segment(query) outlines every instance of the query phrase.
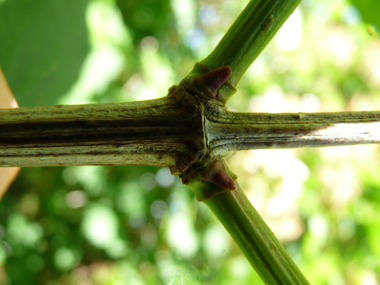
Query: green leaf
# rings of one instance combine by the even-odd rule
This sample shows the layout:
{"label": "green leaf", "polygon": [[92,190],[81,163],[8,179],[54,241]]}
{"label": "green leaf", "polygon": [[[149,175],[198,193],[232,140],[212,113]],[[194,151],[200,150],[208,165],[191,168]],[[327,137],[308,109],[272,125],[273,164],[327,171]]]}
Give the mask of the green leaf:
{"label": "green leaf", "polygon": [[172,28],[170,23],[174,21],[174,16],[170,5],[170,1],[164,0],[141,0],[137,1],[123,0],[117,0],[116,3],[119,8],[125,23],[134,33],[134,39],[137,44],[139,41],[146,36],[154,36],[160,38],[166,35],[166,31]]}
{"label": "green leaf", "polygon": [[379,15],[380,7],[380,1],[376,0],[351,0],[352,4],[358,9],[362,17],[363,21],[375,26],[378,30],[380,27],[380,19]]}
{"label": "green leaf", "polygon": [[16,1],[5,1],[0,4],[0,40],[1,44],[0,55],[0,64],[11,88],[21,107],[33,106],[52,105],[57,103],[60,97],[68,91],[73,83],[77,80],[80,68],[89,49],[85,18],[85,11],[88,0],[58,0],[54,1],[46,0],[20,0]]}

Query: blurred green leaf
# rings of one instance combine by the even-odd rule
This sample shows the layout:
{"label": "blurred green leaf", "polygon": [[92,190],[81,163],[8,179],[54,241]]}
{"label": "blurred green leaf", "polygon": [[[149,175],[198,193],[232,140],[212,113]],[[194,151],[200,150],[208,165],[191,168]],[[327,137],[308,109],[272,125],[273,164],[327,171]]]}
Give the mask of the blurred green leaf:
{"label": "blurred green leaf", "polygon": [[352,4],[358,9],[362,17],[363,21],[375,26],[378,30],[380,27],[380,19],[379,15],[380,7],[380,1],[376,0],[351,0]]}
{"label": "blurred green leaf", "polygon": [[1,44],[0,55],[0,64],[17,100],[21,107],[51,105],[56,104],[60,96],[67,92],[73,83],[77,80],[80,68],[89,48],[88,43],[88,37],[85,20],[85,11],[88,0],[71,0],[67,1],[61,0],[54,1],[44,0],[20,0],[18,1],[1,1],[0,6],[0,40]]}
{"label": "blurred green leaf", "polygon": [[166,31],[172,27],[172,23],[174,19],[170,6],[170,1],[164,0],[144,0],[140,1],[118,0],[117,4],[123,16],[124,22],[134,33],[136,43],[146,36],[154,36],[158,37],[161,35],[166,35]]}

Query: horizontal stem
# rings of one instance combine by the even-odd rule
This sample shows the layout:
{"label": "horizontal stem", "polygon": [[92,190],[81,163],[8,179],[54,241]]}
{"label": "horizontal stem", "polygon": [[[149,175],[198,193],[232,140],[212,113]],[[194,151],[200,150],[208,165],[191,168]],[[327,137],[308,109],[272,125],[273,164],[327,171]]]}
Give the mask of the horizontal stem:
{"label": "horizontal stem", "polygon": [[380,111],[362,112],[311,113],[283,113],[279,114],[261,113],[239,113],[229,112],[222,108],[210,104],[205,113],[205,125],[207,145],[210,150],[210,157],[217,158],[223,156],[226,152],[236,150],[286,148],[315,147],[363,144],[380,143]]}
{"label": "horizontal stem", "polygon": [[189,95],[180,87],[171,95],[161,99],[128,103],[25,108],[0,110],[0,166],[50,166],[73,165],[123,165],[128,164],[162,166],[171,168],[173,174],[181,174],[203,157],[202,161],[194,168],[195,172],[205,165],[226,155],[229,151],[254,149],[312,147],[358,144],[380,143],[380,112],[304,113],[273,114],[265,113],[240,113],[230,112],[213,100],[206,102],[203,108],[194,96]]}
{"label": "horizontal stem", "polygon": [[168,96],[162,99],[114,104],[80,105],[25,108],[0,110],[0,166],[51,166],[74,165],[124,165],[128,164],[161,166],[170,167],[175,174],[187,167],[186,163],[197,159],[199,151],[204,149],[204,141],[202,125],[202,113],[196,106],[196,101],[190,96],[183,92],[177,92],[177,96]]}

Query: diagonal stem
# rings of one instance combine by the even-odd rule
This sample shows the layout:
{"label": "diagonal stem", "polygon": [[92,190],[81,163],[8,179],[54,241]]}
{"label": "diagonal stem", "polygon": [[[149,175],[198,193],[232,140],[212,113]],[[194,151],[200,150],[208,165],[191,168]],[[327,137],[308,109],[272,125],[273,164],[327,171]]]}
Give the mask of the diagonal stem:
{"label": "diagonal stem", "polygon": [[[220,221],[245,255],[248,260],[265,283],[266,284],[300,284],[304,285],[309,284],[307,280],[281,244],[242,191],[239,186],[233,191],[223,189],[211,183],[194,179],[189,185],[196,195],[198,200],[206,204]],[[206,198],[204,193],[211,193],[216,193]]]}
{"label": "diagonal stem", "polygon": [[224,103],[236,92],[235,86],[237,85],[244,74],[288,18],[293,12],[302,0],[251,0],[212,52],[198,64],[193,68],[192,74],[202,74],[206,73],[210,70],[214,70],[223,66],[230,66],[232,71],[229,81],[224,84],[219,91]]}

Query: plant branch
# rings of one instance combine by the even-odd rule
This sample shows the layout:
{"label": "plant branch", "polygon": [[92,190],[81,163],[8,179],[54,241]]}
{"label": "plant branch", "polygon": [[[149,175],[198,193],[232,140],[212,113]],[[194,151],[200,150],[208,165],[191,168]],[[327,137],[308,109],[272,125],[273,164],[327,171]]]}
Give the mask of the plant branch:
{"label": "plant branch", "polygon": [[128,164],[161,166],[170,167],[173,174],[179,174],[190,166],[192,162],[198,160],[200,155],[205,151],[204,136],[202,126],[202,112],[198,101],[180,88],[175,93],[162,99],[127,103],[41,107],[0,110],[0,166],[52,166],[75,165],[124,165]]}
{"label": "plant branch", "polygon": [[[195,179],[188,185],[195,193],[198,200],[206,204],[220,221],[246,256],[248,260],[262,279],[267,284],[309,284],[308,282],[292,259],[256,210],[252,205],[239,186],[233,191],[227,190],[205,181]],[[208,197],[206,193],[211,193]]]}
{"label": "plant branch", "polygon": [[259,113],[240,113],[230,112],[214,100],[210,100],[202,107],[194,97],[188,94],[181,87],[163,99],[127,103],[26,108],[0,110],[0,166],[51,166],[74,165],[118,165],[125,164],[164,166],[170,168],[174,174],[180,174],[196,164],[198,169],[225,156],[229,151],[255,149],[335,146],[340,145],[380,143],[380,112],[302,113],[285,113],[281,114]]}
{"label": "plant branch", "polygon": [[380,111],[364,112],[306,113],[282,113],[278,114],[264,113],[238,113],[230,112],[222,108],[215,104],[209,103],[206,107],[205,116],[206,142],[209,149],[209,156],[213,159],[217,159],[224,156],[226,152],[233,150],[284,148],[317,147],[362,144],[380,143]]}
{"label": "plant branch", "polygon": [[206,73],[212,70],[225,66],[231,67],[232,74],[228,81],[219,90],[224,103],[236,92],[235,88],[246,71],[266,46],[302,0],[251,0],[209,56],[202,60],[200,63],[196,64],[189,76],[193,74],[197,75]]}

